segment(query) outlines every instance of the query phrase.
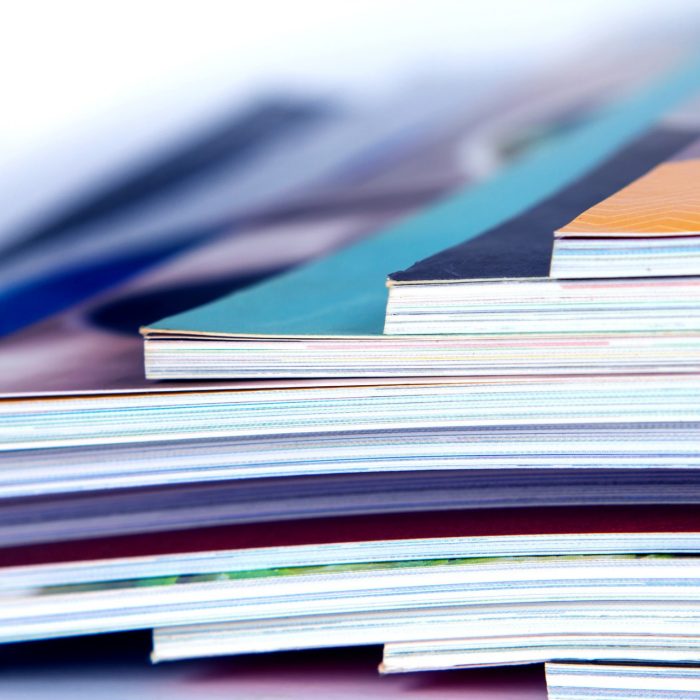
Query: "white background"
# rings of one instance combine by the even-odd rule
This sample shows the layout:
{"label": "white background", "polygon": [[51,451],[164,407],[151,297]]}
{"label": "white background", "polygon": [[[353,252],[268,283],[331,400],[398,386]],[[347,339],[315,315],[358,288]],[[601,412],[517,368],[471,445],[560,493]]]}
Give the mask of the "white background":
{"label": "white background", "polygon": [[700,23],[700,3],[696,0],[233,0],[166,1],[0,0],[0,218],[0,234],[20,223],[46,201],[151,151],[225,107],[229,108],[267,87],[293,86],[302,91],[342,90],[345,94],[383,90],[409,72],[471,67],[553,63],[587,45],[662,29],[681,28]]}

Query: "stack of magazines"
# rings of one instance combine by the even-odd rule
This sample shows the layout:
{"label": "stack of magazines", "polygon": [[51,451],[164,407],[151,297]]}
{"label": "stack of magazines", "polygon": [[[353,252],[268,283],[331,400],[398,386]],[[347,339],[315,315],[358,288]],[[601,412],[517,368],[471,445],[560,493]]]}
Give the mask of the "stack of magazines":
{"label": "stack of magazines", "polygon": [[[676,696],[700,686],[696,670],[663,665],[700,663],[700,111],[685,101],[700,90],[700,73],[694,65],[544,144],[488,183],[458,193],[342,251],[143,327],[146,379],[129,377],[120,363],[130,341],[109,340],[108,330],[155,295],[150,286],[83,310],[97,330],[88,332],[71,316],[31,331],[5,347],[10,390],[0,403],[0,552],[0,643],[141,629],[153,630],[154,661],[340,646],[384,645],[382,673],[552,662],[547,674],[553,698],[580,697],[579,688],[625,688],[631,698],[639,679],[675,678]],[[53,364],[41,381],[24,382],[21,368],[37,332],[62,338],[41,361]],[[55,368],[92,362],[100,340],[111,347],[82,386],[67,388]],[[199,261],[205,273],[231,253],[224,239]],[[355,223],[339,238],[356,238],[363,226]],[[108,390],[97,388],[108,373],[114,379]],[[172,287],[175,267],[164,278]]]}

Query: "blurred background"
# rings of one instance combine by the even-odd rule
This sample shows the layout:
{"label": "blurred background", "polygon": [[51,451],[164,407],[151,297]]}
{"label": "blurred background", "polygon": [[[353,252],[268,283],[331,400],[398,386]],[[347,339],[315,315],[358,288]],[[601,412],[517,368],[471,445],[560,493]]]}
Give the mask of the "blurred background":
{"label": "blurred background", "polygon": [[300,214],[373,212],[373,220],[340,235],[326,220],[310,240],[308,222],[258,250],[249,281],[265,276],[259,259],[274,256],[263,268],[275,271],[328,250],[459,187],[488,176],[529,146],[565,129],[605,103],[652,80],[694,51],[700,31],[700,5],[692,0],[588,0],[581,2],[546,0],[315,1],[92,2],[73,0],[55,3],[29,1],[4,3],[0,34],[0,66],[3,97],[0,115],[0,333],[5,335],[79,303],[205,241],[249,230],[254,221],[298,222]]}

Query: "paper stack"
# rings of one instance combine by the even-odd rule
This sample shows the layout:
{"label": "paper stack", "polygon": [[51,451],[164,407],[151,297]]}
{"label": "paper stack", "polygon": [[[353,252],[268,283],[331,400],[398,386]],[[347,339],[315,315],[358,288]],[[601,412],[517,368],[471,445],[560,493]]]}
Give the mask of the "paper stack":
{"label": "paper stack", "polygon": [[[307,648],[384,644],[383,672],[533,663],[560,659],[700,663],[700,528],[700,281],[691,256],[675,267],[680,237],[691,239],[699,232],[683,218],[700,200],[686,187],[680,205],[670,189],[655,205],[678,224],[650,264],[648,251],[613,263],[637,275],[565,280],[547,277],[555,232],[576,231],[578,219],[597,220],[596,207],[628,209],[628,195],[674,167],[695,168],[695,150],[676,156],[700,137],[700,128],[668,110],[700,89],[697,65],[618,105],[524,159],[497,179],[466,191],[343,251],[245,290],[144,326],[146,377],[164,384],[118,378],[109,390],[24,387],[7,393],[0,405],[1,574],[0,641],[7,642],[152,628],[154,661]],[[571,258],[571,270],[592,250],[602,257],[593,236]],[[92,318],[108,319],[120,301],[90,312]],[[558,243],[555,272],[568,253]],[[390,298],[385,308],[385,277],[390,274]],[[666,277],[643,276],[661,265]]]}

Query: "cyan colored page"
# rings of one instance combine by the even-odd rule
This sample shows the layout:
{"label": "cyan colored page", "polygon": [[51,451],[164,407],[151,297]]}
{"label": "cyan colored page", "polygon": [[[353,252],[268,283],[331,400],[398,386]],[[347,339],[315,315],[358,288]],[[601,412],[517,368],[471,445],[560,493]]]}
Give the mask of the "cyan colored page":
{"label": "cyan colored page", "polygon": [[683,69],[632,98],[602,111],[591,121],[569,133],[536,149],[494,179],[450,197],[368,239],[323,259],[301,267],[257,286],[162,320],[149,327],[154,329],[269,336],[308,336],[377,335],[382,333],[385,313],[387,273],[408,267],[417,261],[475,236],[518,214],[534,203],[572,182],[649,127],[661,116],[700,88],[700,60],[695,60]]}

